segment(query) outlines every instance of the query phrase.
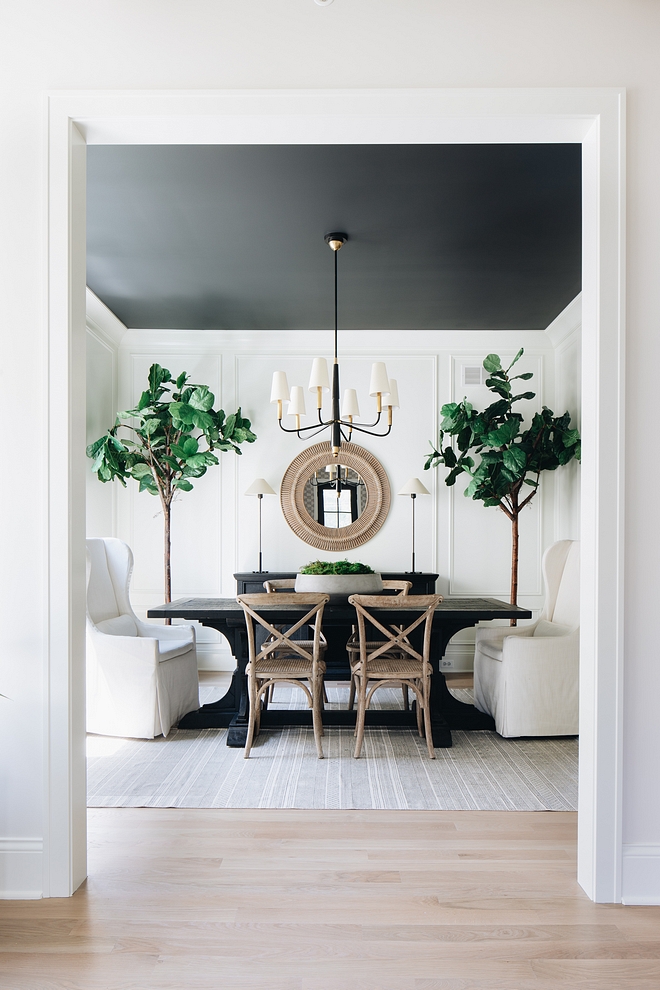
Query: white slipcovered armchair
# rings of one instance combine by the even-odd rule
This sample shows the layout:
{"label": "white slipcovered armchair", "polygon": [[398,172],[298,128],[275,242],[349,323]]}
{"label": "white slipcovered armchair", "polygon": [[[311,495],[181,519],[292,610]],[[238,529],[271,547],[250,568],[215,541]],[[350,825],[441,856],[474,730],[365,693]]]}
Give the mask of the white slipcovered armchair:
{"label": "white slipcovered armchair", "polygon": [[133,556],[130,548],[120,540],[111,538],[87,539],[87,732],[106,735],[147,738],[168,734],[172,725],[189,712],[200,707],[194,626],[158,626],[146,623],[137,618],[130,604],[129,588],[133,567]]}
{"label": "white slipcovered armchair", "polygon": [[579,542],[564,540],[551,545],[545,552],[542,565],[546,594],[544,609],[538,621],[525,627],[486,627],[477,629],[474,666],[474,695],[476,708],[494,716],[497,732],[504,737],[574,735],[578,733],[579,623]]}

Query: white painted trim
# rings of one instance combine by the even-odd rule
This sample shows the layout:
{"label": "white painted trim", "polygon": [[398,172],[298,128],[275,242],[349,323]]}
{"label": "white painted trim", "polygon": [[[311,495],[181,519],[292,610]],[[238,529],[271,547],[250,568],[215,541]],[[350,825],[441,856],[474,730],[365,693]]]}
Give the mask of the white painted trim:
{"label": "white painted trim", "polygon": [[4,838],[0,837],[0,853],[15,852],[23,853],[24,852],[32,853],[36,852],[40,853],[43,852],[43,839],[39,838]]}
{"label": "white painted trim", "polygon": [[568,337],[575,331],[581,327],[582,321],[582,293],[580,292],[564,309],[544,331],[550,340],[555,349]]}
{"label": "white painted trim", "polygon": [[0,838],[0,899],[16,900],[21,899],[37,899],[42,897],[43,843],[41,838],[7,838]]}
{"label": "white painted trim", "polygon": [[116,352],[119,347],[127,331],[126,327],[106,305],[94,294],[92,290],[86,287],[86,320],[88,328],[94,330],[102,339],[106,339]]}
{"label": "white painted trim", "polygon": [[52,631],[49,662],[49,721],[50,783],[47,797],[50,869],[58,881],[49,892],[71,893],[81,873],[75,859],[84,841],[82,795],[74,781],[84,730],[78,680],[84,609],[81,554],[85,538],[77,529],[84,451],[71,443],[79,403],[68,362],[76,354],[77,300],[84,297],[84,267],[77,261],[84,238],[84,207],[75,173],[74,133],[96,143],[401,143],[582,142],[584,203],[583,292],[584,317],[583,410],[584,453],[582,494],[583,538],[583,649],[581,669],[581,744],[578,879],[589,895],[597,901],[620,901],[623,596],[623,477],[625,94],[621,89],[559,89],[157,92],[59,92],[49,96],[49,259],[51,368],[50,443],[61,465],[63,429],[71,473],[51,476],[49,563]]}
{"label": "white painted trim", "polygon": [[622,903],[628,905],[660,905],[660,843],[653,844],[624,844],[622,859]]}

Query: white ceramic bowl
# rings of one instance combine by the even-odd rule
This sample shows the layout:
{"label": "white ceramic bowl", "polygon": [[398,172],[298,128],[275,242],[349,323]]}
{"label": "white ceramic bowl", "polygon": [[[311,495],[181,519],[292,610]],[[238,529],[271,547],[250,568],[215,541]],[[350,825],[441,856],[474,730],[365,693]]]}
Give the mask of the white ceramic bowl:
{"label": "white ceramic bowl", "polygon": [[324,575],[312,575],[297,573],[294,591],[304,593],[328,593],[333,602],[344,601],[352,594],[379,594],[384,589],[380,573],[366,574]]}

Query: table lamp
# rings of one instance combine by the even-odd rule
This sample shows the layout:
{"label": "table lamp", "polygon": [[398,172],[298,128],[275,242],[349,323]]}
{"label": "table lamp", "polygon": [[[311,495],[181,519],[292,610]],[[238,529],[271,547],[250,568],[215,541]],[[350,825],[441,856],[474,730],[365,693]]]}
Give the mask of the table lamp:
{"label": "table lamp", "polygon": [[400,495],[410,495],[412,503],[412,560],[411,573],[415,573],[415,500],[418,495],[430,495],[430,493],[419,479],[414,477],[410,479],[398,493]]}
{"label": "table lamp", "polygon": [[259,505],[259,564],[257,573],[263,573],[262,548],[262,500],[264,495],[275,495],[275,492],[266,480],[262,478],[257,478],[249,487],[244,494],[248,496],[257,496]]}

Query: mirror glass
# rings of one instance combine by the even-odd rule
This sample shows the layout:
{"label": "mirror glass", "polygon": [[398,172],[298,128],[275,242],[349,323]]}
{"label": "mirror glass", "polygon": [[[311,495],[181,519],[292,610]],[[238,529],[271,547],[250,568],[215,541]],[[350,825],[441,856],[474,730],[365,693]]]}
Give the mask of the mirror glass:
{"label": "mirror glass", "polygon": [[359,519],[366,509],[368,498],[367,486],[360,474],[350,467],[340,464],[329,464],[318,469],[306,479],[304,487],[304,506],[311,519],[329,529],[340,529],[348,526]]}

